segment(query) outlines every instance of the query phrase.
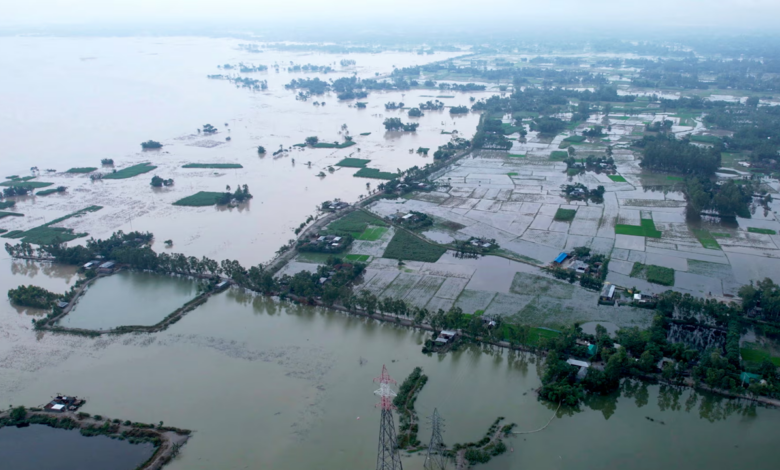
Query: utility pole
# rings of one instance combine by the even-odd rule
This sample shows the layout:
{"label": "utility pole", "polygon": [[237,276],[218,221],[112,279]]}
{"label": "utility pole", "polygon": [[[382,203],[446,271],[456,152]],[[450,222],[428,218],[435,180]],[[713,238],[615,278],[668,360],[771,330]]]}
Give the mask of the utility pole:
{"label": "utility pole", "polygon": [[381,409],[381,417],[379,438],[377,460],[377,470],[403,470],[403,468],[397,448],[397,439],[394,424],[394,420],[392,411],[395,407],[392,402],[396,394],[391,388],[391,384],[396,384],[396,381],[391,378],[385,366],[383,365],[382,373],[380,377],[374,379],[374,382],[380,383],[380,389],[373,392],[382,399],[378,405]]}
{"label": "utility pole", "polygon": [[447,458],[443,453],[445,446],[442,438],[442,434],[444,427],[444,421],[438,413],[437,409],[434,409],[432,416],[428,418],[432,429],[432,434],[427,453],[424,465],[425,470],[442,470],[446,469]]}

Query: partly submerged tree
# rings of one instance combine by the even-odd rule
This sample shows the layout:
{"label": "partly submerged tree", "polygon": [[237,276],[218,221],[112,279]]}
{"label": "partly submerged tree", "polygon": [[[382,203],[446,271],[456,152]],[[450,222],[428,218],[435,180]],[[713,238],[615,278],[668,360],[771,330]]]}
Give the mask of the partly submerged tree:
{"label": "partly submerged tree", "polygon": [[261,155],[266,153],[266,149],[262,146],[258,146],[257,149],[258,154],[262,154]]}
{"label": "partly submerged tree", "polygon": [[[159,142],[152,140],[151,140],[141,143],[142,149],[147,150],[154,149],[158,149],[163,147],[163,145]],[[111,162],[113,163],[113,159]]]}

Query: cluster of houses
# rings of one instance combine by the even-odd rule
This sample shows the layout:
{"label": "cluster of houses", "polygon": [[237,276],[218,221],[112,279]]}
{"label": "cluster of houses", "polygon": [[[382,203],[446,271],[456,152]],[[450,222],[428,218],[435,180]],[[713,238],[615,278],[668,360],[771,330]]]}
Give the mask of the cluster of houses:
{"label": "cluster of houses", "polygon": [[87,270],[93,269],[102,274],[109,274],[113,273],[116,267],[116,263],[113,261],[105,261],[95,260],[84,264],[83,268]]}
{"label": "cluster of houses", "polygon": [[322,203],[321,208],[324,211],[332,212],[336,212],[347,208],[351,205],[338,199],[333,200],[335,201],[326,201]]}
{"label": "cluster of houses", "polygon": [[76,411],[85,403],[85,400],[74,396],[68,396],[58,395],[46,405],[44,407],[45,411],[55,412]]}
{"label": "cluster of houses", "polygon": [[562,252],[550,263],[554,267],[558,267],[574,271],[578,275],[593,273],[598,272],[604,262],[598,261],[591,263],[576,258],[576,256],[567,252]]}
{"label": "cluster of houses", "polygon": [[298,250],[305,251],[327,253],[337,253],[342,251],[348,247],[351,243],[351,238],[346,236],[330,235],[323,235],[315,234],[310,238],[299,242]]}

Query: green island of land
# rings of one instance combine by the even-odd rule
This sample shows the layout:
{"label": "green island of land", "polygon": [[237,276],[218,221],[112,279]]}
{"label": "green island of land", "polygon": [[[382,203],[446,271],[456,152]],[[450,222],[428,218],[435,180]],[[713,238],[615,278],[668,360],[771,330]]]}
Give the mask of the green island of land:
{"label": "green island of land", "polygon": [[146,162],[121,169],[107,174],[103,176],[103,179],[124,179],[129,178],[152,171],[158,168],[150,163]]}
{"label": "green island of land", "polygon": [[242,164],[226,163],[192,163],[183,165],[182,168],[186,168],[209,169],[236,169],[243,168]]}

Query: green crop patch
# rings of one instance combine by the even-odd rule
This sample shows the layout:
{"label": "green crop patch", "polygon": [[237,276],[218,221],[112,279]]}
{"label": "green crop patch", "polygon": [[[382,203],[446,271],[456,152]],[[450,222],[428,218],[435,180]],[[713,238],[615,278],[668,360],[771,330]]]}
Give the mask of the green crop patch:
{"label": "green crop patch", "polygon": [[21,213],[10,212],[4,211],[0,211],[0,219],[7,217],[21,217],[25,215]]}
{"label": "green crop patch", "polygon": [[623,176],[619,175],[608,175],[609,178],[614,182],[627,182],[625,178]]}
{"label": "green crop patch", "polygon": [[312,145],[313,148],[335,148],[340,149],[349,147],[356,144],[354,141],[346,141],[342,143],[333,143],[319,142]]}
{"label": "green crop patch", "polygon": [[371,160],[366,159],[352,158],[347,157],[341,160],[340,162],[336,163],[336,166],[355,168],[364,168]]}
{"label": "green crop patch", "polygon": [[15,187],[24,187],[33,189],[37,189],[47,187],[53,185],[53,183],[35,181],[31,181],[24,179],[15,180],[7,181],[0,183],[0,186]]}
{"label": "green crop patch", "polygon": [[78,167],[74,168],[68,169],[66,173],[73,173],[80,174],[89,173],[97,170],[97,168],[95,167]]}
{"label": "green crop patch", "polygon": [[711,232],[712,235],[717,238],[731,238],[731,234],[718,232]]}
{"label": "green crop patch", "polygon": [[348,233],[355,237],[359,236],[368,229],[369,225],[377,227],[387,227],[387,223],[381,219],[377,217],[360,210],[356,210],[335,221],[330,223],[326,228],[327,231],[333,233]]}
{"label": "green crop patch", "polygon": [[576,214],[576,210],[572,209],[568,209],[558,208],[555,215],[553,220],[560,221],[572,221]]}
{"label": "green crop patch", "polygon": [[719,244],[712,234],[709,231],[700,229],[692,229],[692,231],[696,238],[697,238],[704,248],[711,249],[720,250],[721,248]]}
{"label": "green crop patch", "polygon": [[9,208],[14,206],[15,205],[15,201],[11,201],[13,200],[9,201],[0,201],[0,210],[8,209]]}
{"label": "green crop patch", "polygon": [[344,259],[348,261],[357,262],[362,262],[364,263],[370,260],[370,255],[349,254],[345,256],[344,255]]}
{"label": "green crop patch", "polygon": [[551,161],[552,160],[561,160],[559,161],[565,160],[569,156],[568,152],[564,151],[553,151],[550,156]]}
{"label": "green crop patch", "polygon": [[50,188],[52,189],[47,189],[39,191],[38,191],[34,194],[37,196],[46,196],[55,193],[60,192],[62,191],[59,191],[55,188]]}
{"label": "green crop patch", "polygon": [[574,135],[576,136],[571,136],[564,139],[562,140],[566,142],[579,143],[586,141],[586,137],[581,135]]}
{"label": "green crop patch", "polygon": [[183,165],[182,168],[195,169],[236,169],[243,168],[242,164],[226,163],[192,163]]}
{"label": "green crop patch", "polygon": [[635,262],[629,277],[635,277],[640,278],[644,276],[647,281],[649,282],[666,286],[673,286],[675,278],[674,270],[670,268],[654,265],[645,265],[639,262]]}
{"label": "green crop patch", "polygon": [[371,135],[371,132],[364,132],[366,133],[361,133],[358,135],[365,136]]}
{"label": "green crop patch", "polygon": [[526,154],[515,154],[509,153],[508,156],[510,158],[525,158],[526,156]]}
{"label": "green crop patch", "polygon": [[508,172],[507,175],[508,176],[513,177],[511,176],[516,176],[520,175],[516,172]]}
{"label": "green crop patch", "polygon": [[769,360],[776,366],[780,366],[780,357],[772,357],[768,351],[762,348],[745,347],[747,348],[740,348],[740,353],[743,360],[757,363],[761,363],[765,360]]}
{"label": "green crop patch", "polygon": [[394,235],[384,252],[383,257],[408,261],[435,262],[446,252],[445,248],[425,241],[403,230],[398,230]]}
{"label": "green crop patch", "polygon": [[182,206],[198,207],[215,205],[217,202],[225,193],[219,192],[213,192],[201,191],[193,195],[180,199],[173,203],[173,205]]}
{"label": "green crop patch", "polygon": [[751,233],[765,234],[770,235],[775,235],[778,233],[774,230],[770,229],[759,228],[753,227],[748,227],[747,231]]}
{"label": "green crop patch", "polygon": [[384,172],[377,169],[364,167],[358,170],[354,175],[355,177],[359,177],[376,179],[391,180],[396,178],[400,175],[394,173]]}
{"label": "green crop patch", "polygon": [[21,239],[22,242],[41,245],[49,245],[55,243],[63,243],[89,235],[86,233],[74,233],[72,229],[52,226],[73,217],[78,217],[84,214],[102,209],[102,206],[90,206],[83,209],[59,218],[40,226],[25,231],[17,230],[1,235],[5,238]]}
{"label": "green crop patch", "polygon": [[374,241],[378,240],[386,233],[388,229],[384,227],[374,227],[368,226],[357,238],[357,240]]}
{"label": "green crop patch", "polygon": [[618,234],[636,236],[644,236],[650,238],[661,238],[663,233],[656,229],[652,219],[641,219],[641,223],[640,226],[627,225],[623,224],[615,224],[615,233]]}
{"label": "green crop patch", "polygon": [[124,168],[108,174],[104,175],[102,179],[124,179],[129,178],[152,171],[157,168],[157,167],[148,163],[143,163]]}

